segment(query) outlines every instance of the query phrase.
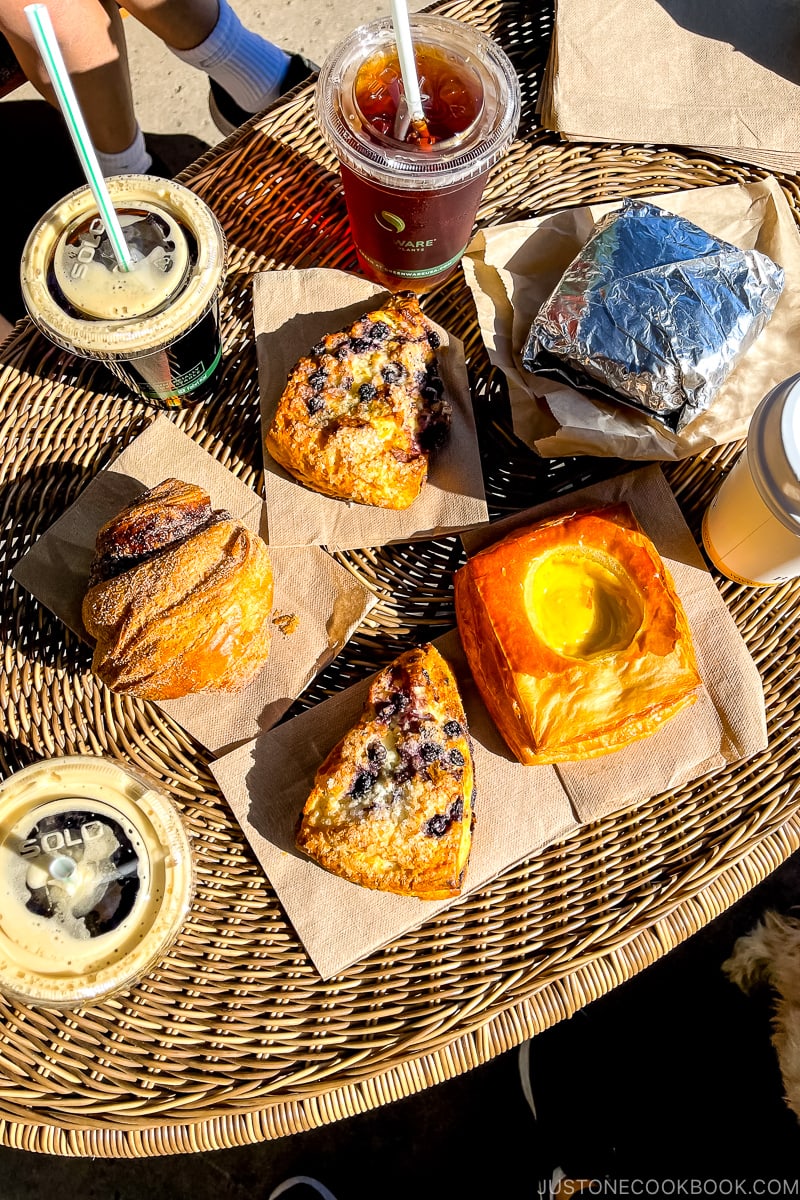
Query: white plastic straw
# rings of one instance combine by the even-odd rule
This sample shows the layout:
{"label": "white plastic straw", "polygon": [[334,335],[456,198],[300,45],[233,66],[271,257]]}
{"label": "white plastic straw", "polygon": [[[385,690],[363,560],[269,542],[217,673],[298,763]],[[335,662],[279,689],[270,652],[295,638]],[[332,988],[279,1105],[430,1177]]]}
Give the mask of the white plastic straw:
{"label": "white plastic straw", "polygon": [[80,161],[88,184],[92,191],[120,268],[126,271],[132,269],[133,264],[118,217],[115,211],[63,59],[46,5],[38,3],[25,6],[25,11]]}
{"label": "white plastic straw", "polygon": [[410,28],[409,17],[406,0],[391,0],[391,13],[406,101],[412,122],[425,122],[421,98]]}

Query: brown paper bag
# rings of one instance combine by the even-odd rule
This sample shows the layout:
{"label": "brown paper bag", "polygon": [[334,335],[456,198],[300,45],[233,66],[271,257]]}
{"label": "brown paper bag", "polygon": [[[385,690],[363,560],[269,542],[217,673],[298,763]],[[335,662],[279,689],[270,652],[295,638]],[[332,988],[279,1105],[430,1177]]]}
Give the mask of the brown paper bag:
{"label": "brown paper bag", "polygon": [[752,0],[721,4],[716,0],[694,0],[691,4],[662,0],[619,0],[611,6],[604,0],[559,0],[541,107],[542,124],[572,138],[725,148],[734,156],[754,161],[771,152],[799,164],[797,131],[800,120],[800,68],[796,52],[800,35],[800,9],[790,2],[757,6]]}
{"label": "brown paper bag", "polygon": [[[274,597],[275,615],[297,615],[297,631],[288,636],[275,627],[267,663],[246,689],[238,693],[203,693],[157,703],[159,707],[212,752],[219,753],[253,737],[275,724],[309,683],[336,656],[377,600],[326,552],[316,547],[270,549],[275,582]],[[43,535],[14,568],[14,577],[80,637],[87,638],[80,615],[97,530],[140,492],[173,475],[207,489],[214,507],[226,509],[263,537],[265,516],[261,499],[164,416],[160,416],[87,486],[75,502]]]}
{"label": "brown paper bag", "polygon": [[675,460],[745,437],[752,412],[769,389],[796,371],[796,346],[800,337],[800,237],[790,208],[776,180],[769,179],[748,184],[721,185],[649,197],[651,202],[695,222],[705,230],[744,249],[758,248],[785,269],[785,287],[769,323],[722,386],[710,407],[676,435],[655,420],[628,408],[598,401],[566,385],[529,372],[522,364],[522,350],[534,317],[592,231],[595,221],[618,204],[603,204],[562,211],[547,217],[485,229],[474,238],[463,261],[466,278],[475,299],[480,327],[491,361],[503,370],[508,381],[514,432],[545,458],[585,454],[637,460]]}
{"label": "brown paper bag", "polygon": [[[659,467],[650,467],[558,500],[463,536],[470,553],[514,527],[578,505],[627,501],[665,559],[687,610],[704,685],[698,700],[647,739],[615,753],[578,763],[532,767],[519,765],[505,746],[475,688],[455,631],[435,642],[456,672],[475,749],[476,823],[464,894],[469,894],[509,867],[588,822],[685,783],[727,763],[756,753],[766,746],[766,723],[759,674],[704,564]],[[211,768],[311,959],[323,977],[328,978],[457,901],[428,902],[371,891],[329,874],[294,849],[294,829],[321,761],[359,716],[368,687],[365,681],[218,760]]]}
{"label": "brown paper bag", "polygon": [[[437,357],[446,395],[452,403],[452,425],[445,445],[432,456],[429,477],[420,495],[407,510],[395,511],[328,498],[298,483],[263,450],[270,545],[324,545],[331,549],[360,548],[433,537],[488,522],[477,436],[461,342],[436,325],[442,344]],[[259,274],[254,281],[254,321],[257,344],[263,429],[268,429],[292,367],[323,335],[346,327],[389,295],[384,288],[338,270],[314,269]]]}

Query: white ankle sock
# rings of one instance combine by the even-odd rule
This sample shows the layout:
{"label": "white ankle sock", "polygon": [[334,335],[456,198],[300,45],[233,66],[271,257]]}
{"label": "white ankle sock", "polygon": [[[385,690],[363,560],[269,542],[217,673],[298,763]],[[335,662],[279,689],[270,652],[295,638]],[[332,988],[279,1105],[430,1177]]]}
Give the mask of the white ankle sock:
{"label": "white ankle sock", "polygon": [[147,150],[141,128],[137,124],[137,132],[133,142],[126,150],[116,153],[105,153],[97,151],[97,156],[103,176],[107,177],[112,175],[136,173],[147,173],[152,164],[152,158]]}
{"label": "white ankle sock", "polygon": [[216,25],[203,43],[189,50],[173,50],[177,57],[188,64],[202,70],[230,94],[236,103],[249,113],[259,112],[276,98],[290,61],[290,56],[277,46],[243,26],[239,18],[226,0],[219,0],[219,17]]}

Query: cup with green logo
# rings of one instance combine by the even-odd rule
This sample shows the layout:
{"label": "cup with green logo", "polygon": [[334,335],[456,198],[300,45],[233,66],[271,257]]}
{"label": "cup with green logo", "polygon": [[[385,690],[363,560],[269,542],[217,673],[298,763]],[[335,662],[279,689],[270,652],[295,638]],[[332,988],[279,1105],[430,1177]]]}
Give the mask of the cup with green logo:
{"label": "cup with green logo", "polygon": [[317,84],[316,109],[322,134],[339,161],[351,232],[363,272],[392,290],[430,291],[456,268],[470,238],[489,170],[501,158],[516,133],[520,112],[520,90],[516,73],[504,51],[469,25],[429,14],[413,14],[409,19],[425,122],[411,121],[405,99],[392,22],[388,17],[355,29],[326,59]]}

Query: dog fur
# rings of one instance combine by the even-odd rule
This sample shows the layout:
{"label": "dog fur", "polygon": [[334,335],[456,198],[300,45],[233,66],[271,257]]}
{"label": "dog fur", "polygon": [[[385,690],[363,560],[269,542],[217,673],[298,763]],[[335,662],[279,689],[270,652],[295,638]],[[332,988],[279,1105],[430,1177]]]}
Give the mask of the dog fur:
{"label": "dog fur", "polygon": [[770,985],[776,993],[772,1038],[783,1080],[786,1103],[800,1120],[800,920],[767,910],[754,930],[736,941],[731,957],[722,965],[723,972],[746,993],[761,983]]}

